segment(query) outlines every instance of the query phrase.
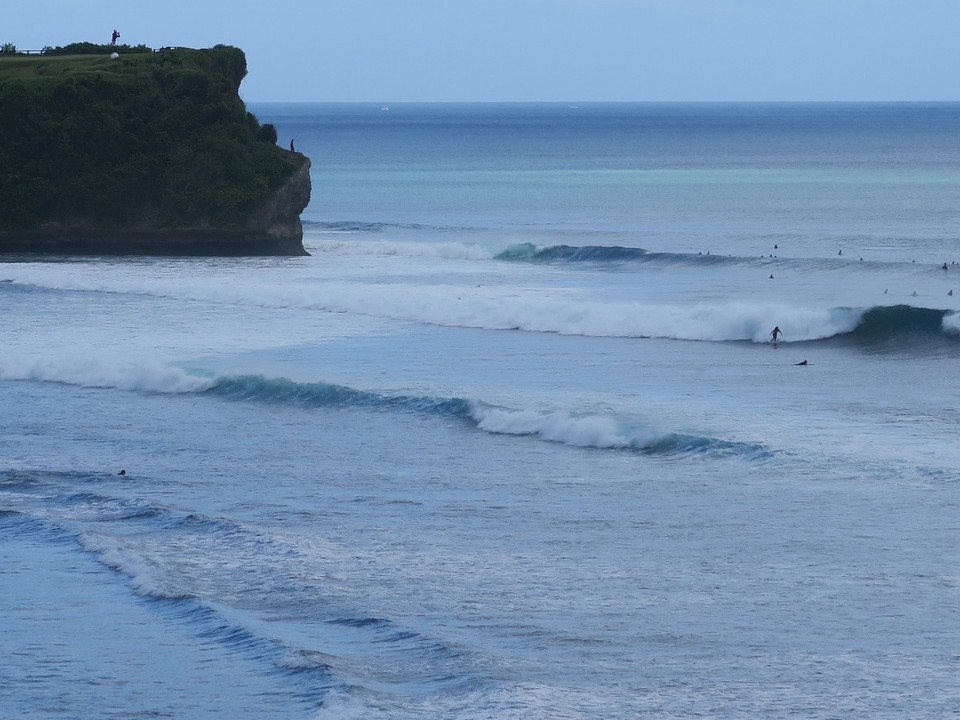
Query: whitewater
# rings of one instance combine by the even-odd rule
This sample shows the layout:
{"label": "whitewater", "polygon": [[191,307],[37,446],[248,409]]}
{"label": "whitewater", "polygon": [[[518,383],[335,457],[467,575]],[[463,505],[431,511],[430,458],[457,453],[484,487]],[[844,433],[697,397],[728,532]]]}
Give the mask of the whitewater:
{"label": "whitewater", "polygon": [[255,105],[254,112],[314,159],[303,258],[3,258],[0,262],[0,692],[0,716],[42,718],[424,718],[943,717],[960,712],[960,563],[958,559],[960,278],[960,153],[952,140],[958,105],[399,105]]}

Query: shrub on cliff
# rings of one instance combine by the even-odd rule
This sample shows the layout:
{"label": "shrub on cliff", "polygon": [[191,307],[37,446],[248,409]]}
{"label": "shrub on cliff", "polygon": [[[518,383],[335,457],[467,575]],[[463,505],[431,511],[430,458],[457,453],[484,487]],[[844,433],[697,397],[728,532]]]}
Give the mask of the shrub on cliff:
{"label": "shrub on cliff", "polygon": [[276,136],[247,112],[236,91],[246,71],[245,57],[239,49],[221,46],[208,50],[179,49],[111,58],[100,56],[77,59],[67,57],[20,59],[0,62],[0,229],[29,229],[47,221],[114,227],[135,221],[166,228],[200,224],[218,227],[238,226],[295,169],[298,160],[276,146]]}
{"label": "shrub on cliff", "polygon": [[103,55],[115,52],[127,54],[132,53],[149,53],[154,51],[146,45],[128,46],[130,45],[119,45],[99,44],[87,42],[79,42],[60,47],[46,47],[43,52],[47,55],[73,55],[84,54],[91,55],[98,54]]}

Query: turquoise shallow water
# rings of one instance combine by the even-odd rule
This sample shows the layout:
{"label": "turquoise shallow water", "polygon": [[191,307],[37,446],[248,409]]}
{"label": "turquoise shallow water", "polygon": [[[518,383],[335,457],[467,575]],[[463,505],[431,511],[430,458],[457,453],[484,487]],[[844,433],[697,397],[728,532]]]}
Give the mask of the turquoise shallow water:
{"label": "turquoise shallow water", "polygon": [[[7,261],[0,264],[3,354],[0,358],[0,607],[0,705],[30,717],[578,718],[609,717],[939,717],[957,711],[957,384],[956,184],[960,165],[950,142],[957,106],[587,106],[442,106],[262,106],[253,109],[314,159],[314,196],[304,216],[310,258]],[[774,324],[785,332],[778,348],[766,343]]]}

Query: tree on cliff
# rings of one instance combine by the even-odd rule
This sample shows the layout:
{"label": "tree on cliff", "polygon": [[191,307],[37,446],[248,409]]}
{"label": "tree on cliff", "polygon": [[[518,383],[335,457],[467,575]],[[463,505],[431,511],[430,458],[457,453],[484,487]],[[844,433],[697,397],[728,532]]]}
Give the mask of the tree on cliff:
{"label": "tree on cliff", "polygon": [[115,227],[141,222],[157,228],[199,225],[228,228],[240,225],[298,166],[297,160],[276,146],[276,131],[247,112],[237,90],[247,70],[243,51],[225,45],[205,50],[176,49],[160,52],[133,52],[111,60],[108,46],[103,54],[0,59],[0,225],[0,230],[26,230],[50,222],[98,227]]}

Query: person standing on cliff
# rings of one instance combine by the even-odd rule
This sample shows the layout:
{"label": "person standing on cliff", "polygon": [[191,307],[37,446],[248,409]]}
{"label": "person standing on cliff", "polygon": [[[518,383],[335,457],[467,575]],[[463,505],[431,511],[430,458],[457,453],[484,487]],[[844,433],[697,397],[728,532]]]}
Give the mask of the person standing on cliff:
{"label": "person standing on cliff", "polygon": [[114,28],[112,35],[111,45],[116,45],[116,43],[119,37],[120,37],[120,33],[115,29]]}
{"label": "person standing on cliff", "polygon": [[291,153],[295,153],[294,141],[295,140],[291,139],[290,144],[290,151]]}

